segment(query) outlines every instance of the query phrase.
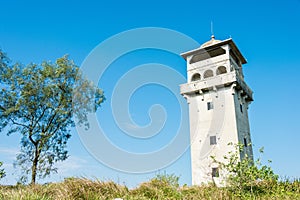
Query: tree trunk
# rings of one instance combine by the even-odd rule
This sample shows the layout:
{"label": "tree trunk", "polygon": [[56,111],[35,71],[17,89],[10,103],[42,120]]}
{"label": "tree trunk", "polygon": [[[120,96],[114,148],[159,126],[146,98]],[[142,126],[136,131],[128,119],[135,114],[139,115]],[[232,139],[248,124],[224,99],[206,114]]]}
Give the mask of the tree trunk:
{"label": "tree trunk", "polygon": [[34,159],[32,163],[32,165],[31,172],[32,170],[31,183],[29,184],[34,185],[36,183],[37,167],[39,159],[40,153],[38,149],[38,142],[36,146],[35,144],[35,150]]}

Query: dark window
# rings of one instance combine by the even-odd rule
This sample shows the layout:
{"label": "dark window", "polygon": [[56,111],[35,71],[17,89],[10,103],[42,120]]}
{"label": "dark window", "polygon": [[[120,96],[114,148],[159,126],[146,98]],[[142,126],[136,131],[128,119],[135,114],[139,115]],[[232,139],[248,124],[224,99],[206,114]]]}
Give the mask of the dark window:
{"label": "dark window", "polygon": [[248,139],[244,138],[244,146],[247,147],[248,143],[247,145],[247,140]]}
{"label": "dark window", "polygon": [[203,77],[204,75],[204,79],[205,78],[213,77],[213,71],[209,69],[210,70],[207,70],[205,71]]}
{"label": "dark window", "polygon": [[201,80],[201,75],[199,73],[195,73],[195,75],[194,73],[191,79],[191,81],[196,81]]}
{"label": "dark window", "polygon": [[219,177],[219,169],[217,168],[212,168],[212,177]]}
{"label": "dark window", "polygon": [[225,66],[222,66],[218,67],[218,68],[216,72],[217,75],[223,74],[227,73],[227,70]]}
{"label": "dark window", "polygon": [[210,59],[217,56],[226,54],[226,51],[220,47],[218,47],[218,48],[210,50],[206,51],[208,50],[203,50],[199,53],[193,56],[192,60],[191,58],[190,64],[200,61],[208,59]]}
{"label": "dark window", "polygon": [[210,136],[210,145],[214,145],[217,144],[216,136]]}
{"label": "dark window", "polygon": [[243,112],[243,107],[241,103],[240,105],[240,110],[242,114]]}
{"label": "dark window", "polygon": [[213,102],[207,102],[207,110],[209,110],[213,109]]}

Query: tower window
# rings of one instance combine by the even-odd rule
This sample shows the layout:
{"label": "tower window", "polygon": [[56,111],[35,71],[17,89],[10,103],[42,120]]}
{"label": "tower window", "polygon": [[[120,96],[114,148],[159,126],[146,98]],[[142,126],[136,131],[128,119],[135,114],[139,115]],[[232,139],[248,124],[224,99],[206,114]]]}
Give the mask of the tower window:
{"label": "tower window", "polygon": [[216,145],[217,143],[216,136],[210,136],[210,145]]}
{"label": "tower window", "polygon": [[222,66],[218,67],[218,68],[216,72],[217,75],[223,74],[227,73],[226,67],[225,66]]}
{"label": "tower window", "polygon": [[217,56],[226,54],[226,51],[220,47],[212,50],[205,51],[207,50],[205,50],[200,53],[193,56],[190,62],[190,64],[204,60],[209,59],[210,59]]}
{"label": "tower window", "polygon": [[241,103],[240,105],[240,110],[242,114],[243,112],[243,107]]}
{"label": "tower window", "polygon": [[248,139],[244,138],[244,147],[247,147],[248,143],[247,145],[247,140]]}
{"label": "tower window", "polygon": [[210,70],[207,70],[205,71],[203,77],[204,75],[204,79],[205,78],[213,77],[213,71],[209,69]]}
{"label": "tower window", "polygon": [[213,102],[207,102],[207,110],[209,110],[213,109]]}
{"label": "tower window", "polygon": [[212,177],[219,177],[219,169],[217,168],[212,168]]}
{"label": "tower window", "polygon": [[201,79],[201,75],[198,73],[196,73],[192,75],[191,81],[197,81]]}

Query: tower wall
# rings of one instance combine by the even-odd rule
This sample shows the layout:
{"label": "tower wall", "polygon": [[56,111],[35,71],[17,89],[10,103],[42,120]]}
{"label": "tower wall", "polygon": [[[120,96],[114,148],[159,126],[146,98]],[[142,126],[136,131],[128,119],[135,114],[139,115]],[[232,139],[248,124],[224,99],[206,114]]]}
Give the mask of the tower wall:
{"label": "tower wall", "polygon": [[[237,104],[235,100],[236,98],[236,94],[232,95],[232,87],[225,87],[216,91],[212,91],[205,94],[191,97],[189,106],[190,118],[194,120],[190,122],[191,146],[192,174],[192,184],[197,185],[214,181],[218,183],[222,181],[222,177],[212,179],[212,168],[216,168],[218,167],[211,157],[214,156],[219,161],[224,161],[223,157],[225,153],[234,150],[233,147],[228,145],[229,142],[238,143],[238,131],[239,133],[238,122],[236,116],[236,110]],[[211,144],[211,137],[216,136],[216,144]],[[213,109],[208,110],[207,106],[208,102],[213,104]]]}

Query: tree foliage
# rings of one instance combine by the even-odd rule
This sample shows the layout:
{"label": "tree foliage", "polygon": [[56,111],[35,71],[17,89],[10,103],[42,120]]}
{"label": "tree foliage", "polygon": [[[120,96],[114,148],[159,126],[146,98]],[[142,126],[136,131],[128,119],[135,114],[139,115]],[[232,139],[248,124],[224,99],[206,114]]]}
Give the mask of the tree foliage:
{"label": "tree foliage", "polygon": [[[250,158],[245,153],[242,159],[240,155],[244,152],[244,145],[238,144],[229,143],[228,145],[233,145],[235,150],[228,153],[224,158],[224,162],[217,161],[213,156],[213,160],[219,165],[220,169],[228,174],[226,182],[234,191],[241,194],[246,191],[250,191],[252,193],[254,188],[258,187],[262,184],[266,184],[274,182],[277,183],[278,175],[275,174],[270,166],[263,165],[261,162],[261,157],[254,161],[254,160]],[[263,147],[259,151],[261,156],[263,152]],[[271,163],[271,161],[268,162]]]}
{"label": "tree foliage", "polygon": [[[17,160],[15,164],[21,166],[22,171],[27,175],[31,173],[31,183],[36,183],[36,177],[43,178],[49,175],[57,170],[54,165],[55,162],[64,160],[68,158],[67,142],[71,136],[69,129],[75,125],[75,116],[80,124],[88,125],[87,118],[87,114],[96,110],[104,100],[103,92],[91,82],[84,78],[79,69],[67,56],[57,59],[55,63],[49,62],[44,62],[40,65],[34,64],[30,64],[26,66],[15,64],[9,67],[9,60],[4,53],[0,52],[0,68],[1,87],[0,96],[0,128],[8,134],[17,133],[21,133],[21,147],[20,152],[17,156]],[[28,176],[24,176],[22,180],[25,182]],[[76,98],[76,103],[73,99]]]}

